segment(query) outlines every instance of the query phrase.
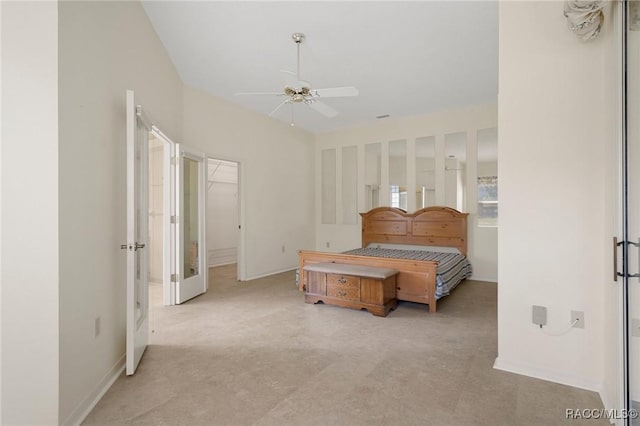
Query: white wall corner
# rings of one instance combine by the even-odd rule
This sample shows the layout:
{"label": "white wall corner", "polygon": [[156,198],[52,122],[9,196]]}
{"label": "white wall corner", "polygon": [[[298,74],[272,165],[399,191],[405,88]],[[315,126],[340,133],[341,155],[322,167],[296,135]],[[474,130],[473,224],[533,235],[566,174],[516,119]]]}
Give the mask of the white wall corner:
{"label": "white wall corner", "polygon": [[105,376],[98,382],[94,388],[80,403],[62,423],[62,425],[69,426],[73,426],[80,425],[86,418],[104,395],[120,376],[124,372],[125,366],[125,354],[124,353],[117,362]]}
{"label": "white wall corner", "polygon": [[498,282],[497,278],[493,277],[489,278],[485,277],[481,277],[473,276],[473,275],[467,280],[479,281],[492,283],[496,283]]}
{"label": "white wall corner", "polygon": [[493,367],[496,369],[548,381],[600,393],[603,387],[603,382],[592,380],[584,377],[566,373],[559,371],[540,368],[533,365],[505,360],[498,357],[495,361]]}
{"label": "white wall corner", "polygon": [[[1,245],[12,249],[0,252],[2,292],[1,317],[2,375],[0,385],[2,389],[0,424],[57,424],[59,415],[59,272],[58,215],[59,208],[58,159],[59,136],[58,101],[58,3],[53,1],[43,2],[0,2],[2,35],[1,46],[2,60],[0,64],[2,84],[0,99],[2,106],[2,182]],[[32,194],[38,194],[36,202]],[[33,260],[38,259],[36,269]]]}
{"label": "white wall corner", "polygon": [[[0,95],[0,253],[2,253],[2,234],[1,230],[2,218],[2,149],[3,145],[2,130],[2,99]],[[0,422],[2,418],[2,367],[1,369],[2,361],[2,352],[0,349]],[[2,43],[2,5],[0,2],[0,56],[2,51],[1,47]],[[0,65],[0,94],[3,93],[2,88],[2,68]],[[2,331],[1,314],[0,317],[0,344],[2,341]],[[0,308],[2,305],[2,287],[0,284]],[[0,278],[2,275],[2,258],[0,255]]]}
{"label": "white wall corner", "polygon": [[[619,412],[621,407],[617,404],[613,404],[605,391],[604,385],[598,392],[604,407],[607,410],[611,410],[614,412]],[[610,419],[610,423],[618,426],[622,426],[624,423],[623,419]]]}
{"label": "white wall corner", "polygon": [[[296,265],[295,267],[276,270],[268,272],[261,273],[253,275],[249,275],[246,279],[246,281],[254,280],[257,279],[265,277],[290,271],[296,270],[299,267]],[[296,282],[292,281],[292,286],[294,286]]]}

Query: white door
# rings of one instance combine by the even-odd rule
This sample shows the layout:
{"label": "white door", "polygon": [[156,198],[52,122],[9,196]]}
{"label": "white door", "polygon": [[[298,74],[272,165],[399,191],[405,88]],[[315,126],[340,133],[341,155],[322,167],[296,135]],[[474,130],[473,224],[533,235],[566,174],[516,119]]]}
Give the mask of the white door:
{"label": "white door", "polygon": [[206,194],[206,159],[205,154],[176,143],[176,185],[175,189],[176,199],[175,207],[176,211],[175,244],[176,258],[174,278],[176,293],[176,303],[180,304],[207,291],[206,249],[205,244],[206,235],[205,220]]}
{"label": "white door", "polygon": [[126,335],[126,375],[134,374],[148,343],[148,331],[149,327],[148,310],[148,266],[146,249],[148,233],[148,138],[149,130],[142,116],[141,108],[135,104],[133,91],[127,91],[126,96],[127,198],[127,244],[122,247],[127,250],[127,279],[126,310],[127,314]]}

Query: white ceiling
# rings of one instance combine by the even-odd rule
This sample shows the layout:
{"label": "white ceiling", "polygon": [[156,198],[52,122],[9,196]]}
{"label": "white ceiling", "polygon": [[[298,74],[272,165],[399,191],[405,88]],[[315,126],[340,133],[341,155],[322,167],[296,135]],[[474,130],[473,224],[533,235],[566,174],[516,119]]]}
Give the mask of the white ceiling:
{"label": "white ceiling", "polygon": [[[307,34],[301,49],[301,79],[309,81],[314,89],[354,85],[361,92],[357,98],[332,98],[323,101],[340,112],[337,117],[327,118],[301,104],[295,104],[295,125],[314,132],[323,132],[375,122],[378,115],[388,114],[392,117],[412,116],[439,110],[497,101],[498,33],[498,1],[354,2],[275,2],[143,1],[146,12],[185,83],[266,115],[282,101],[281,97],[239,97],[233,93],[258,91],[279,92],[291,77],[279,70],[296,70],[296,47],[290,36],[295,32]],[[273,117],[288,123],[291,118],[289,106],[285,106]]]}

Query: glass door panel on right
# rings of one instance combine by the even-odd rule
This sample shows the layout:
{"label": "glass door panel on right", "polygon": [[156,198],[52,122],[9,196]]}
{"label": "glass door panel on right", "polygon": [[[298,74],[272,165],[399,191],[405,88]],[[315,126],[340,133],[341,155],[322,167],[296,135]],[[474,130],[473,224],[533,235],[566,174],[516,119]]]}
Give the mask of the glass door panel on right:
{"label": "glass door panel on right", "polygon": [[183,191],[184,195],[182,207],[183,209],[184,231],[182,249],[183,247],[183,277],[186,279],[200,274],[200,268],[198,255],[199,241],[199,203],[198,194],[199,190],[198,171],[198,162],[189,158],[184,158],[183,162],[184,166],[183,171]]}
{"label": "glass door panel on right", "polygon": [[[626,306],[626,372],[626,408],[640,410],[640,281],[636,274],[640,273],[639,255],[640,223],[640,118],[640,59],[640,27],[633,15],[639,15],[638,2],[624,2],[629,17],[626,32],[626,142],[626,155],[624,160],[626,190],[623,195],[623,238],[626,243],[623,251],[624,263],[623,269]],[[628,419],[630,424],[640,425],[640,419]]]}
{"label": "glass door panel on right", "polygon": [[177,165],[176,174],[176,208],[177,212],[176,237],[176,272],[175,278],[176,284],[176,303],[180,304],[207,291],[207,284],[205,263],[205,236],[206,164],[204,154],[177,143],[176,148]]}
{"label": "glass door panel on right", "polygon": [[127,226],[127,243],[120,248],[127,251],[126,302],[126,375],[133,375],[146,349],[149,339],[148,280],[147,270],[148,218],[148,161],[147,163],[149,129],[142,118],[142,106],[136,105],[134,91],[126,91],[126,110],[127,194],[126,214]]}

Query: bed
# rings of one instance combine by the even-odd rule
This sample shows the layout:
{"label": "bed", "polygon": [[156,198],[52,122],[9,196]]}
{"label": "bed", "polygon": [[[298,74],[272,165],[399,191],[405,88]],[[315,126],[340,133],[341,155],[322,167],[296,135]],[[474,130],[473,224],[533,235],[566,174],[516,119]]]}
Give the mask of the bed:
{"label": "bed", "polygon": [[[410,214],[400,209],[388,207],[381,207],[362,214],[362,248],[343,253],[330,253],[301,250],[299,254],[299,264],[300,278],[298,284],[299,290],[306,290],[307,274],[303,271],[306,265],[328,262],[397,269],[397,299],[419,303],[428,304],[430,312],[436,312],[437,299],[448,294],[459,282],[471,275],[471,266],[466,258],[467,250],[467,214],[448,207],[428,207]],[[436,251],[425,250],[425,247],[434,247]],[[398,250],[398,247],[409,248],[411,250]]]}

